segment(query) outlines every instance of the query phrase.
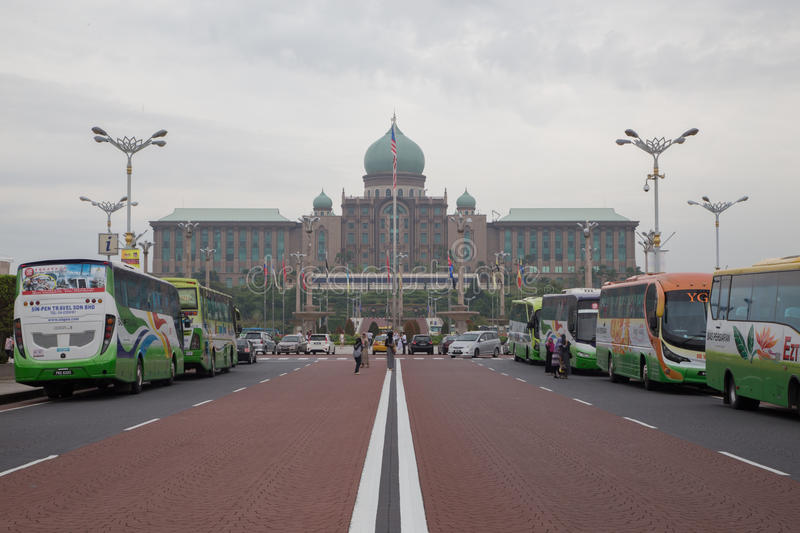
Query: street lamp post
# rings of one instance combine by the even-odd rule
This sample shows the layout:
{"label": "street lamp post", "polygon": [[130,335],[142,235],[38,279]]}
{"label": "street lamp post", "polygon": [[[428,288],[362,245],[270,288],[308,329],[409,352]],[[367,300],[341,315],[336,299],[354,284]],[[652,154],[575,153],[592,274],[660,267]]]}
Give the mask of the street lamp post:
{"label": "street lamp post", "polygon": [[[302,271],[303,258],[307,255],[301,252],[300,252],[290,253],[289,255],[295,258],[297,266],[295,286],[296,306],[295,312],[300,314],[301,310],[301,296],[300,294],[301,290],[300,283]],[[305,324],[301,323],[303,328],[302,333],[305,334]]]}
{"label": "street lamp post", "polygon": [[191,240],[194,229],[200,224],[196,222],[187,221],[178,223],[178,227],[183,230],[185,235],[184,242],[184,254],[185,278],[191,278],[192,269],[191,266],[192,261],[191,252]]}
{"label": "street lamp post", "polygon": [[210,273],[208,264],[212,259],[216,249],[210,248],[203,248],[199,250],[203,256],[204,261],[205,279],[205,286],[210,288]]}
{"label": "street lamp post", "polygon": [[593,272],[591,242],[591,231],[599,224],[595,222],[591,222],[587,220],[585,223],[577,223],[577,226],[581,228],[584,236],[584,251],[585,287],[589,288],[593,287],[593,282],[592,278]]}
{"label": "street lamp post", "polygon": [[658,188],[659,178],[664,180],[665,174],[659,174],[658,159],[661,153],[662,153],[673,144],[683,144],[687,137],[696,135],[699,131],[696,127],[686,131],[677,138],[668,140],[663,137],[646,140],[642,140],[634,130],[630,129],[625,130],[626,135],[633,138],[635,140],[623,139],[617,139],[616,143],[621,146],[627,144],[632,144],[651,155],[653,159],[653,174],[648,174],[643,188],[645,192],[649,192],[649,187],[648,180],[653,180],[654,184],[654,225],[655,223],[653,248],[654,256],[654,267],[657,273],[661,268],[660,258],[661,238],[659,227],[658,194]]}
{"label": "street lamp post", "polygon": [[691,200],[687,201],[689,205],[697,205],[702,207],[714,214],[715,218],[716,246],[716,262],[715,269],[719,271],[719,215],[723,212],[737,203],[746,201],[750,198],[748,196],[744,196],[735,201],[728,201],[712,203],[707,195],[702,197],[703,203],[701,203]]}
{"label": "street lamp post", "polygon": [[642,247],[644,253],[645,263],[645,274],[649,274],[649,253],[653,252],[654,246],[655,236],[655,232],[651,230],[650,232],[646,232],[642,231],[638,237],[637,243]]}
{"label": "street lamp post", "polygon": [[[127,205],[130,206],[132,202],[128,202],[128,196],[123,196],[118,202],[102,201],[94,201],[85,196],[81,196],[78,198],[82,201],[91,203],[91,205],[97,207],[106,213],[107,217],[107,233],[111,234],[111,214],[124,207]],[[110,253],[105,254],[110,261],[111,253]],[[138,205],[138,202],[133,202],[132,205]]]}
{"label": "street lamp post", "polygon": [[[132,157],[137,152],[152,144],[161,147],[165,146],[166,142],[160,138],[167,135],[167,131],[163,129],[156,132],[146,140],[138,139],[134,137],[113,138],[102,128],[95,126],[91,130],[95,135],[94,140],[99,143],[107,142],[121,151],[127,156],[127,197],[130,201],[131,193]],[[131,212],[130,207],[132,205],[129,200],[127,211],[126,244],[126,248],[133,248],[133,234],[131,228]]]}
{"label": "street lamp post", "polygon": [[144,241],[139,243],[143,253],[143,272],[147,274],[148,264],[148,256],[150,248],[152,247],[154,243],[150,241]]}
{"label": "street lamp post", "polygon": [[403,274],[402,260],[408,257],[408,254],[404,253],[397,253],[395,259],[395,263],[397,270],[395,274],[397,278],[397,286],[398,286],[396,302],[395,303],[396,323],[398,328],[402,329],[403,325],[402,320],[404,302],[403,301],[402,272]]}
{"label": "street lamp post", "polygon": [[496,266],[497,264],[500,275],[500,281],[499,304],[498,314],[501,319],[504,315],[505,308],[504,289],[504,283],[505,279],[504,275],[505,263],[505,257],[510,256],[510,253],[504,251],[494,252],[496,259]]}

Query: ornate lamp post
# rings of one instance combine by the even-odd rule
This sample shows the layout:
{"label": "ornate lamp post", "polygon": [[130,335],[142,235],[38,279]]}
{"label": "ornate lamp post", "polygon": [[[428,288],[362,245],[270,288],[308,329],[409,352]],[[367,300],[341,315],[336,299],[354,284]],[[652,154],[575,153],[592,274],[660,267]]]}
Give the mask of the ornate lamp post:
{"label": "ornate lamp post", "polygon": [[196,222],[187,221],[185,222],[178,223],[178,227],[183,230],[185,235],[184,244],[184,258],[185,278],[191,278],[192,269],[191,266],[191,240],[194,229],[200,224]]}
{"label": "ornate lamp post", "polygon": [[203,256],[205,268],[205,286],[210,288],[210,272],[208,264],[212,259],[216,249],[210,248],[203,248],[199,250]]}
{"label": "ornate lamp post", "polygon": [[505,263],[505,257],[510,256],[509,252],[502,251],[494,253],[499,270],[500,278],[499,306],[498,313],[499,317],[503,318],[505,311],[505,304],[504,283],[505,279],[504,275]]}
{"label": "ornate lamp post", "polygon": [[143,272],[147,274],[148,262],[148,256],[150,248],[152,247],[154,243],[150,241],[144,241],[139,243],[140,248],[142,249],[143,255]]}
{"label": "ornate lamp post", "polygon": [[584,267],[585,271],[585,287],[589,288],[593,287],[593,282],[592,278],[593,272],[592,256],[591,237],[591,230],[596,227],[599,223],[586,221],[585,223],[577,223],[577,226],[581,228],[584,236],[584,251],[585,263]]}
{"label": "ornate lamp post", "polygon": [[[107,214],[107,233],[111,234],[111,214],[125,206],[128,199],[128,196],[123,196],[118,202],[102,201],[94,201],[85,196],[81,196],[78,198],[82,201],[91,203],[91,205],[97,207]],[[105,254],[109,260],[112,254],[109,253]],[[132,205],[138,205],[138,202],[133,202]],[[131,205],[129,201],[126,205]]]}
{"label": "ornate lamp post", "polygon": [[737,203],[746,201],[750,198],[748,196],[744,196],[735,201],[729,201],[712,203],[707,195],[702,197],[703,203],[701,203],[691,200],[687,201],[689,205],[697,205],[702,207],[714,214],[715,218],[716,244],[716,262],[715,269],[719,271],[719,215],[723,212]]}
{"label": "ornate lamp post", "polygon": [[[156,132],[146,140],[138,139],[134,137],[112,138],[106,131],[99,127],[95,126],[91,130],[95,135],[94,140],[99,143],[107,142],[121,151],[127,156],[127,198],[131,199],[131,190],[132,158],[134,154],[152,144],[161,147],[165,146],[166,141],[158,139],[167,135],[167,131],[163,129]],[[126,244],[126,248],[133,248],[133,234],[131,230],[131,204],[129,201],[127,211]]]}
{"label": "ornate lamp post", "polygon": [[649,187],[648,180],[653,180],[654,184],[654,188],[655,224],[653,249],[655,270],[659,272],[661,267],[659,254],[661,246],[661,237],[659,227],[658,194],[658,188],[659,178],[664,180],[665,174],[659,174],[658,159],[661,153],[662,153],[673,144],[683,144],[687,137],[696,135],[699,131],[696,127],[686,131],[680,136],[674,139],[667,140],[663,137],[646,140],[642,140],[634,130],[630,129],[625,130],[626,135],[633,138],[635,140],[623,139],[617,139],[616,143],[621,146],[627,144],[632,144],[651,155],[653,159],[653,174],[648,174],[643,188],[645,192],[649,192]]}
{"label": "ornate lamp post", "polygon": [[644,253],[645,263],[645,273],[648,274],[649,272],[649,253],[653,252],[654,248],[655,236],[655,232],[651,230],[650,232],[646,232],[642,231],[637,237],[638,238],[637,242],[642,248]]}

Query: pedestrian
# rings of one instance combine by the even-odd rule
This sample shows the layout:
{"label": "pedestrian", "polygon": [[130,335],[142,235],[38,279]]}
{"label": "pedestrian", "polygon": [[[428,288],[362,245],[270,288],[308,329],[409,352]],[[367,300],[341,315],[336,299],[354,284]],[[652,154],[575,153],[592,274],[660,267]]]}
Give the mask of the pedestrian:
{"label": "pedestrian", "polygon": [[553,374],[554,379],[559,377],[559,370],[560,362],[559,364],[560,351],[561,339],[557,338],[552,351],[547,353],[550,355],[550,370]]}
{"label": "pedestrian", "polygon": [[357,337],[354,344],[353,352],[353,356],[355,360],[355,369],[354,374],[358,375],[362,362],[362,356],[364,349],[361,337]]}
{"label": "pedestrian", "polygon": [[403,350],[403,354],[406,355],[408,347],[407,338],[405,332],[403,332],[402,337]]}
{"label": "pedestrian", "polygon": [[367,332],[368,343],[368,347],[371,348],[373,344],[373,333],[370,331]]}
{"label": "pedestrian", "polygon": [[394,339],[395,337],[396,349],[396,354],[404,354],[404,346],[401,334],[400,333],[396,333]]}
{"label": "pedestrian", "polygon": [[362,345],[362,365],[360,365],[364,368],[369,368],[369,354],[367,334],[361,333],[360,337]]}
{"label": "pedestrian", "polygon": [[567,379],[570,369],[570,344],[565,334],[562,334],[558,351],[559,359],[559,372],[561,378]]}
{"label": "pedestrian", "polygon": [[388,370],[393,370],[394,366],[395,347],[395,343],[392,331],[388,331],[387,336],[385,341],[386,353],[387,364]]}
{"label": "pedestrian", "polygon": [[548,373],[553,372],[553,364],[552,360],[555,349],[555,345],[552,337],[548,333],[548,337],[545,343],[546,352],[545,365],[545,372]]}
{"label": "pedestrian", "polygon": [[4,347],[6,355],[7,355],[7,359],[11,359],[13,356],[13,351],[14,343],[13,339],[10,336],[5,339],[5,345]]}

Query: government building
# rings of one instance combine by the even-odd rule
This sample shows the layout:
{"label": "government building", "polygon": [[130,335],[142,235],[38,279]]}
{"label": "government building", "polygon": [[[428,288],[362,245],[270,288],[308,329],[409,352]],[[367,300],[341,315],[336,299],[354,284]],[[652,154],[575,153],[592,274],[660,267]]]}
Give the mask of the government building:
{"label": "government building", "polygon": [[[343,188],[337,210],[332,198],[323,191],[314,199],[308,213],[314,221],[310,228],[294,218],[287,218],[276,208],[176,208],[171,214],[150,222],[154,236],[152,272],[158,276],[181,275],[185,272],[185,253],[188,246],[192,272],[205,272],[206,265],[201,249],[212,250],[208,265],[227,287],[245,285],[248,270],[263,265],[266,256],[277,269],[294,263],[298,253],[306,254],[301,261],[321,268],[343,266],[358,272],[369,267],[385,268],[392,249],[392,154],[390,149],[391,129],[367,148],[364,158],[363,190],[357,195],[347,195]],[[582,281],[584,236],[577,224],[588,221],[598,223],[592,231],[593,265],[624,274],[627,269],[635,269],[635,230],[638,223],[618,214],[612,208],[562,208],[526,206],[524,196],[519,198],[520,207],[510,207],[506,215],[490,221],[466,188],[456,199],[452,209],[446,188],[440,196],[431,195],[424,172],[425,158],[422,149],[395,125],[397,152],[397,253],[404,272],[419,267],[441,271],[447,271],[448,253],[470,272],[483,265],[493,265],[501,256],[508,267],[521,263],[526,272],[561,281],[574,277]],[[189,237],[178,224],[188,221],[199,223]]]}

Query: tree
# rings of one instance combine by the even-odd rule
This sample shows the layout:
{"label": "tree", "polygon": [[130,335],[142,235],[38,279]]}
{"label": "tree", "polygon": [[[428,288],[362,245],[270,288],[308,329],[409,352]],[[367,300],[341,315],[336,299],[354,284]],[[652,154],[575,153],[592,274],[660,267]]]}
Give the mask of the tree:
{"label": "tree", "polygon": [[409,320],[405,322],[403,329],[404,333],[408,336],[412,336],[420,333],[420,330],[418,322],[414,320]]}
{"label": "tree", "polygon": [[[16,289],[16,275],[0,275],[0,340],[4,343],[6,338],[12,336],[13,320],[13,312]],[[4,362],[8,359],[4,350],[0,350],[0,362]]]}
{"label": "tree", "polygon": [[369,327],[368,330],[370,332],[375,336],[379,334],[380,334],[380,329],[377,323],[373,321],[374,322],[371,322]]}
{"label": "tree", "polygon": [[344,332],[347,335],[351,336],[355,334],[355,330],[353,322],[351,319],[349,319],[345,321]]}

